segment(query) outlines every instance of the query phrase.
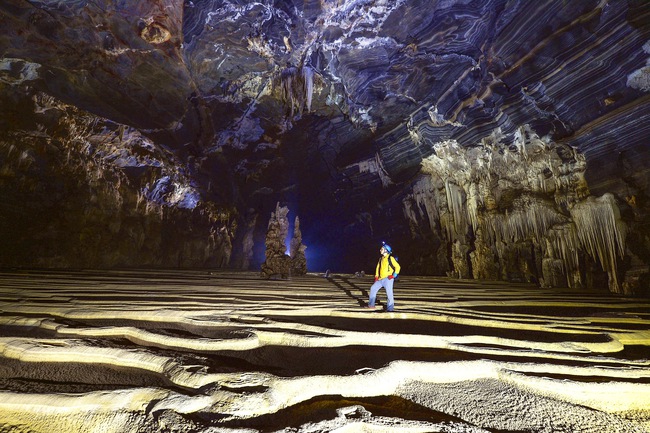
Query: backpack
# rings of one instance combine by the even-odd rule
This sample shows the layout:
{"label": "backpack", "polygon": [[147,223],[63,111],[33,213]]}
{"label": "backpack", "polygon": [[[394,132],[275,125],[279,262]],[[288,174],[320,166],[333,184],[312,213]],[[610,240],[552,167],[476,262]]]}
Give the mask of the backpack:
{"label": "backpack", "polygon": [[[393,263],[393,260],[398,260],[398,258],[397,257],[393,258],[392,254],[389,254],[388,257],[388,263],[389,269],[391,269],[394,274],[395,270],[395,267]],[[397,280],[399,277],[399,273],[398,275],[394,277],[394,280]],[[379,267],[381,264],[381,259],[380,257],[378,264]]]}

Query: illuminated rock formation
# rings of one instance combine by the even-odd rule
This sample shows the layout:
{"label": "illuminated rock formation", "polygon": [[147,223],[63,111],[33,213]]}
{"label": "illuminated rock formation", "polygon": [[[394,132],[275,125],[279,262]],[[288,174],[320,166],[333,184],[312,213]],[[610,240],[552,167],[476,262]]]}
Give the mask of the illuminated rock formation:
{"label": "illuminated rock formation", "polygon": [[290,210],[286,207],[281,207],[277,202],[275,212],[272,213],[269,220],[265,243],[266,247],[265,255],[266,259],[262,265],[261,272],[262,277],[266,278],[270,278],[274,276],[279,276],[286,279],[291,275],[291,270],[292,266],[291,257],[287,254],[287,247],[286,242],[288,238],[289,224],[287,215]]}
{"label": "illuminated rock formation", "polygon": [[283,432],[377,431],[470,433],[563,431],[645,433],[650,427],[650,365],[648,358],[649,301],[508,283],[474,283],[448,278],[402,276],[396,293],[400,307],[395,313],[381,313],[358,308],[372,279],[365,282],[348,275],[332,275],[328,280],[314,274],[285,281],[266,280],[253,273],[158,271],[2,272],[0,278],[0,430],[42,433],[149,432],[174,431]]}
{"label": "illuminated rock formation", "polygon": [[425,225],[437,231],[438,236],[446,241],[452,252],[453,271],[449,274],[462,278],[493,279],[538,282],[542,285],[578,288],[585,287],[585,267],[600,263],[609,278],[609,287],[613,292],[622,293],[617,266],[625,255],[626,224],[621,220],[619,209],[613,196],[609,193],[598,199],[590,195],[584,178],[585,158],[572,149],[542,140],[527,128],[523,128],[508,147],[499,142],[500,137],[492,137],[476,147],[467,149],[452,141],[435,144],[435,154],[423,161],[423,172],[433,179],[415,183],[412,196],[405,200],[405,214],[416,225]]}
{"label": "illuminated rock formation", "polygon": [[297,215],[294,224],[294,231],[290,243],[291,271],[292,275],[300,276],[307,274],[307,263],[305,253],[307,247],[302,242],[302,234],[300,229],[299,218]]}

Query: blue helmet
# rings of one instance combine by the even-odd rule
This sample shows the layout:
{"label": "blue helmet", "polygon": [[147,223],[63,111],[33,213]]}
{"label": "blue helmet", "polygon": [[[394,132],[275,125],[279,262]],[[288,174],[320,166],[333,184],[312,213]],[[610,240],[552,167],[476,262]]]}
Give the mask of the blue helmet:
{"label": "blue helmet", "polygon": [[382,242],[382,246],[388,253],[392,253],[392,249],[389,245],[384,242]]}

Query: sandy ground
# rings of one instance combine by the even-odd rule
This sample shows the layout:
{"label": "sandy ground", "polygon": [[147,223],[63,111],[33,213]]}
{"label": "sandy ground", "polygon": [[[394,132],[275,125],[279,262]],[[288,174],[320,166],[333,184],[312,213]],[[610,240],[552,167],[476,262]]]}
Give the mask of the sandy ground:
{"label": "sandy ground", "polygon": [[396,312],[384,312],[385,293],[380,291],[380,304],[374,311],[364,308],[372,279],[336,274],[329,278],[314,274],[289,280],[262,280],[254,273],[131,270],[125,271],[5,271],[0,273],[0,432],[179,432],[650,432],[650,299],[624,299],[603,293],[544,290],[534,286],[403,276],[396,285]]}

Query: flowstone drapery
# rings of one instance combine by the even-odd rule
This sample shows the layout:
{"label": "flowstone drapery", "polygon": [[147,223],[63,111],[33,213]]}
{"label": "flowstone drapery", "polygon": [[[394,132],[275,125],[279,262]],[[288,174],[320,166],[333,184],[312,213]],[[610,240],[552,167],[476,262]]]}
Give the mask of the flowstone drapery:
{"label": "flowstone drapery", "polygon": [[422,162],[423,177],[414,183],[412,195],[404,200],[404,214],[417,227],[428,227],[445,241],[453,269],[447,273],[458,278],[498,279],[539,283],[543,286],[580,288],[592,286],[595,272],[605,274],[611,292],[626,293],[619,276],[619,263],[625,253],[626,225],[622,222],[615,197],[608,193],[599,198],[591,196],[584,177],[586,165],[584,157],[572,148],[538,137],[529,127],[522,127],[511,144],[503,144],[499,134],[494,134],[473,148],[460,147],[454,140],[434,144],[435,153]]}

